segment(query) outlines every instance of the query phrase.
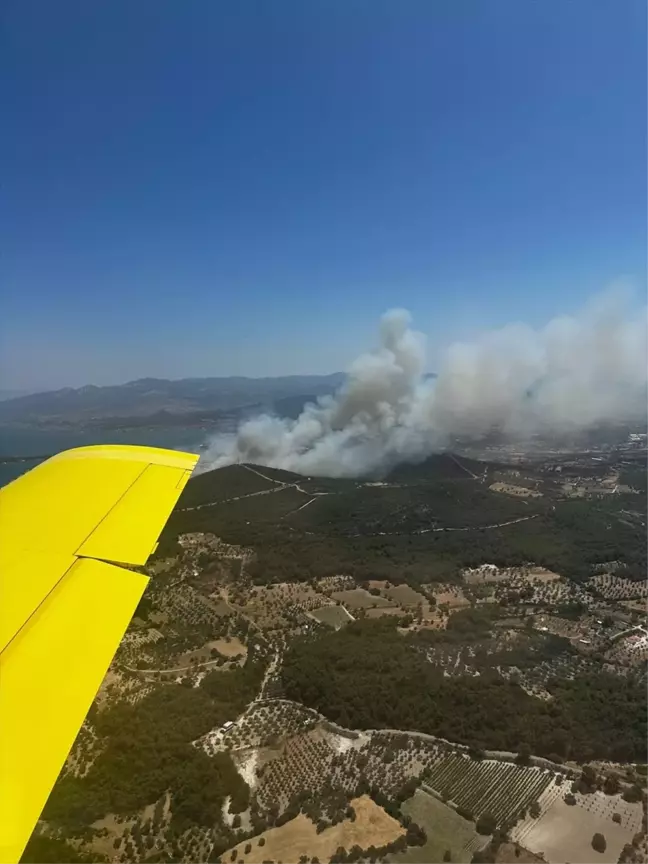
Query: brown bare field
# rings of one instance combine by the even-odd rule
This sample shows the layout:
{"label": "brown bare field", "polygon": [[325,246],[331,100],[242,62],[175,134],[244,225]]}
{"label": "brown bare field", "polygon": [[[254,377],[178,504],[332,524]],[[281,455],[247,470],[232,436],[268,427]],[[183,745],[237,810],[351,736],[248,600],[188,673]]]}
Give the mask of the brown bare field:
{"label": "brown bare field", "polygon": [[500,481],[497,481],[489,486],[490,490],[520,497],[542,497],[542,493],[526,487],[508,484]]}
{"label": "brown bare field", "polygon": [[399,585],[393,587],[384,589],[383,593],[389,598],[398,604],[404,607],[415,607],[420,604],[427,605],[427,601],[425,597],[413,589],[408,585]]}
{"label": "brown bare field", "polygon": [[137,820],[130,818],[118,823],[114,814],[107,814],[106,816],[92,824],[92,828],[97,832],[93,835],[91,843],[92,851],[105,856],[110,860],[115,853],[114,846],[114,840],[118,837],[122,838],[126,830],[130,830]]}
{"label": "brown bare field", "polygon": [[[272,828],[253,838],[242,842],[235,847],[237,853],[234,860],[243,861],[247,864],[260,864],[264,861],[297,861],[303,854],[310,858],[317,856],[322,863],[328,861],[340,846],[349,849],[356,844],[364,849],[372,845],[381,846],[391,842],[406,832],[399,822],[390,816],[370,798],[365,795],[350,801],[356,813],[355,821],[345,820],[317,834],[315,824],[302,814],[277,828]],[[232,849],[220,856],[223,861],[231,861]],[[251,851],[245,855],[245,845],[251,844]],[[259,846],[259,837],[265,838],[265,845]]]}
{"label": "brown bare field", "polygon": [[[640,831],[641,817],[641,804],[632,805],[622,801],[619,796],[605,796],[602,792],[585,796],[577,795],[578,804],[570,806],[566,804],[562,796],[557,796],[540,818],[528,826],[520,838],[526,848],[552,862],[570,862],[574,864],[590,864],[595,861],[605,864],[614,864],[618,859],[624,845],[631,842],[635,832]],[[608,845],[604,853],[595,852],[591,845],[593,833],[602,833]],[[615,823],[612,819],[613,812],[619,812],[622,817],[622,824]]]}
{"label": "brown bare field", "polygon": [[496,864],[536,864],[536,862],[544,862],[545,858],[535,854],[515,843],[502,843],[497,850],[495,857]]}
{"label": "brown bare field", "polygon": [[370,588],[374,589],[383,590],[390,584],[387,580],[369,580],[368,584]]}
{"label": "brown bare field", "polygon": [[451,608],[470,605],[470,601],[465,596],[461,588],[454,586],[449,586],[444,590],[440,590],[433,592],[438,606],[446,604]]}
{"label": "brown bare field", "polygon": [[645,601],[639,600],[630,600],[628,601],[621,601],[621,605],[630,611],[634,611],[646,614],[647,610],[647,606]]}
{"label": "brown bare field", "polygon": [[[123,817],[119,822],[115,815],[111,813],[91,824],[95,832],[90,843],[90,847],[93,852],[106,856],[107,860],[112,860],[115,855],[114,839],[123,838],[127,830],[130,830],[138,820],[142,825],[145,821],[153,819],[156,803],[145,806],[135,817]],[[164,803],[162,815],[162,822],[158,836],[162,835],[164,827],[168,824],[170,816],[170,797],[167,792],[164,797]],[[152,851],[159,847],[157,841]]]}
{"label": "brown bare field", "polygon": [[247,647],[242,643],[238,637],[230,637],[228,642],[226,639],[220,639],[207,643],[204,648],[209,649],[214,648],[222,655],[226,657],[247,656]]}
{"label": "brown bare field", "polygon": [[544,583],[556,581],[561,579],[561,575],[541,567],[534,567],[529,569],[528,573],[526,577],[529,581],[536,580]]}
{"label": "brown bare field", "polygon": [[333,599],[341,601],[346,606],[350,607],[351,609],[381,607],[394,605],[384,597],[373,595],[361,588],[356,588],[350,590],[334,592],[332,595]]}

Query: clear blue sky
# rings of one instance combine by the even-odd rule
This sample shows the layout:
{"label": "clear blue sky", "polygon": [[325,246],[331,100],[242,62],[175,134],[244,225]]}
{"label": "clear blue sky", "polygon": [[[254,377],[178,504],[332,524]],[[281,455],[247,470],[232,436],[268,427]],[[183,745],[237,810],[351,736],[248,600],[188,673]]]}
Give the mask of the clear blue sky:
{"label": "clear blue sky", "polygon": [[438,345],[515,319],[535,324],[578,307],[585,298],[619,277],[630,277],[643,293],[646,279],[646,16],[644,0],[184,0],[113,0],[109,2],[5,0],[0,66],[4,88],[2,137],[2,302],[0,387],[30,388],[117,382],[147,375],[169,376],[324,372],[340,369],[371,341],[378,316],[391,306],[406,306],[433,343],[431,367]]}

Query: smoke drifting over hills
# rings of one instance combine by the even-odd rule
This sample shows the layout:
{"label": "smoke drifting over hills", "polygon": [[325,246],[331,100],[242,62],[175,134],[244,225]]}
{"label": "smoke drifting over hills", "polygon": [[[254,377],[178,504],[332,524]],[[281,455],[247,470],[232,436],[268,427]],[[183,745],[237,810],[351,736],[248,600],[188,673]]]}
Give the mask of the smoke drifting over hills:
{"label": "smoke drifting over hills", "polygon": [[633,316],[619,297],[609,296],[593,301],[579,316],[556,318],[539,331],[518,323],[485,334],[472,344],[454,343],[445,354],[436,379],[425,376],[426,338],[410,328],[410,316],[404,309],[387,312],[381,320],[379,350],[359,356],[349,370],[347,380],[337,394],[307,406],[296,421],[263,415],[243,423],[235,435],[213,437],[201,461],[201,471],[243,461],[320,476],[349,477],[384,470],[401,461],[415,461],[446,448],[455,436],[479,438],[495,429],[514,438],[524,438],[534,433],[556,434],[577,432],[609,422],[645,419],[647,370],[646,311]]}

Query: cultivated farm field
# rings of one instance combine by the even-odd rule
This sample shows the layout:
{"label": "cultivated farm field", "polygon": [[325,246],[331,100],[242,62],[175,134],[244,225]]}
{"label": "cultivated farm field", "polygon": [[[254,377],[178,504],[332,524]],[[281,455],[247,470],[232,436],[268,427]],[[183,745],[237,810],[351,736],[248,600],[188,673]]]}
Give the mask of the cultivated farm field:
{"label": "cultivated farm field", "polygon": [[519,813],[539,798],[543,791],[554,780],[554,775],[541,769],[524,767],[492,760],[475,761],[463,756],[450,756],[435,763],[425,781],[444,798],[471,812],[476,820],[482,813],[490,813],[500,825],[510,821],[516,822]]}
{"label": "cultivated farm field", "polygon": [[413,589],[408,585],[403,584],[384,589],[382,593],[391,600],[403,607],[416,607],[422,604],[427,606],[427,601],[425,597]]}
{"label": "cultivated farm field", "polygon": [[315,609],[309,614],[320,622],[329,626],[336,630],[350,622],[353,618],[343,606],[330,605]]}
{"label": "cultivated farm field", "polygon": [[595,575],[589,580],[587,584],[595,588],[601,596],[607,599],[619,600],[642,599],[648,598],[648,584],[645,580],[635,581],[621,577],[611,573],[600,573]]}
{"label": "cultivated farm field", "polygon": [[407,613],[399,607],[395,606],[383,606],[366,610],[366,618],[376,618],[386,616],[404,617]]}
{"label": "cultivated farm field", "polygon": [[388,856],[388,861],[397,864],[425,864],[425,862],[442,862],[445,851],[450,850],[452,862],[469,862],[474,851],[486,843],[487,839],[477,834],[473,825],[431,794],[419,789],[412,797],[403,803],[401,810],[426,831],[428,840],[422,847],[411,847],[402,852],[393,853]]}
{"label": "cultivated farm field", "polygon": [[346,606],[352,609],[379,607],[386,607],[394,604],[384,597],[373,595],[361,588],[334,592],[332,595],[333,599],[338,600]]}

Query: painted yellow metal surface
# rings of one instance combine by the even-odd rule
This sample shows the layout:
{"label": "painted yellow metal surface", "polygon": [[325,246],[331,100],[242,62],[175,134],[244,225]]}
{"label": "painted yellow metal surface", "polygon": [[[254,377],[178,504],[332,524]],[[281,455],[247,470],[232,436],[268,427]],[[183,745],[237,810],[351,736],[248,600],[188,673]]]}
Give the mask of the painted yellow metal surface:
{"label": "painted yellow metal surface", "polygon": [[149,465],[139,476],[136,482],[95,529],[78,549],[78,555],[134,564],[144,564],[154,549],[159,533],[159,521],[155,514],[159,512],[170,512],[190,476],[190,472],[178,468],[159,465]]}
{"label": "painted yellow metal surface", "polygon": [[148,581],[146,577],[106,562],[144,564],[198,458],[194,455],[144,447],[104,446],[81,448],[59,454],[0,490],[0,862],[18,861]]}
{"label": "painted yellow metal surface", "polygon": [[[38,551],[22,550],[16,553],[3,541],[0,546],[0,653],[8,645],[18,631],[70,568],[77,560],[75,556],[58,553],[47,553]],[[2,515],[0,511],[0,525],[2,520]]]}
{"label": "painted yellow metal surface", "polygon": [[95,560],[79,559],[0,656],[0,716],[2,720],[0,739],[0,860],[4,862],[18,861],[76,736],[147,583],[147,577]]}

